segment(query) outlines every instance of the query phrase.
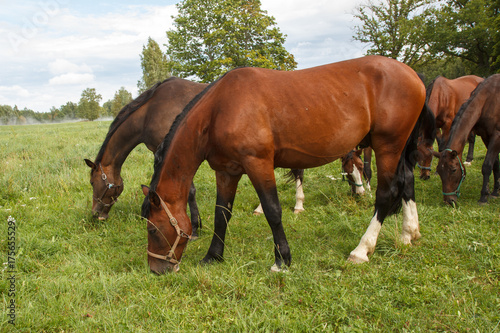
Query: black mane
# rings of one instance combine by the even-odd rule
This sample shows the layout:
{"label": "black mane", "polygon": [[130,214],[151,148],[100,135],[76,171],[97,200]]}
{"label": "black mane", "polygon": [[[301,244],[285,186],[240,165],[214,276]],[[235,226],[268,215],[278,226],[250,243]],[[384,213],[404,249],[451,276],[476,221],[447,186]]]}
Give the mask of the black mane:
{"label": "black mane", "polygon": [[470,104],[474,99],[477,94],[482,88],[487,80],[488,79],[486,79],[481,82],[478,85],[472,92],[469,99],[464,103],[462,105],[458,111],[454,118],[450,129],[448,142],[445,143],[445,149],[449,148],[449,144],[452,140],[453,136],[455,135],[456,129],[462,121],[463,116],[465,112]]}
{"label": "black mane", "polygon": [[433,89],[434,84],[437,79],[441,77],[442,76],[438,76],[427,86],[426,91],[426,104],[430,103],[429,102],[430,97]]}
{"label": "black mane", "polygon": [[[211,84],[198,94],[185,106],[183,110],[175,119],[171,126],[169,131],[162,142],[158,147],[155,153],[154,164],[154,170],[152,178],[150,185],[150,190],[156,190],[159,180],[163,164],[164,158],[169,149],[171,143],[179,127],[180,123],[184,120],[186,116],[189,112],[214,84],[218,82],[221,78],[225,76],[225,74],[220,78]],[[145,218],[149,217],[150,207],[148,196],[147,196],[144,200],[142,207],[142,216]]]}
{"label": "black mane", "polygon": [[127,120],[130,115],[131,115],[146,103],[154,94],[159,86],[166,82],[177,78],[171,77],[162,82],[158,82],[152,87],[145,91],[135,99],[122,108],[116,117],[111,124],[105,139],[98,153],[94,163],[98,165],[101,161],[104,154],[105,149],[111,138],[119,127]]}

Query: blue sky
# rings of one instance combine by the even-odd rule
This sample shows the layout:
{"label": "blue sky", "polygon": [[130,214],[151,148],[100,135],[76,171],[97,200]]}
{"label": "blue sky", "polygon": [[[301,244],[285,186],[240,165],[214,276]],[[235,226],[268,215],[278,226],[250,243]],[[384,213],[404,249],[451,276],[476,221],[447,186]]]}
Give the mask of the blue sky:
{"label": "blue sky", "polygon": [[[95,88],[105,101],[109,100],[120,87],[124,87],[137,97],[137,81],[141,78],[140,53],[149,36],[162,45],[167,43],[166,31],[172,28],[172,15],[176,15],[175,1],[136,1],[132,0],[112,1],[31,0],[25,1],[15,1],[0,0],[0,104],[16,105],[21,109],[25,107],[41,112],[48,112],[52,106],[58,107],[69,101],[77,103],[83,90],[87,88]],[[356,23],[352,16],[355,5],[360,1],[304,0],[261,0],[262,8],[275,17],[281,32],[287,35],[285,46],[295,57],[300,69],[362,56],[364,51],[363,45],[352,40],[352,28]]]}

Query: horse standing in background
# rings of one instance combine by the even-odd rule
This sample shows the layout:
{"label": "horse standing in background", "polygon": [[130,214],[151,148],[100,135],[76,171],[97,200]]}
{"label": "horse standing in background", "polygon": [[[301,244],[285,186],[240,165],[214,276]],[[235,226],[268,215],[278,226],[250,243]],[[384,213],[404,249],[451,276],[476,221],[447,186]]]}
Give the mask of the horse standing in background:
{"label": "horse standing in background", "polygon": [[483,184],[479,201],[480,205],[486,203],[490,195],[489,188],[489,177],[493,170],[494,178],[494,187],[491,196],[499,197],[500,179],[499,155],[500,149],[500,73],[491,76],[478,85],[467,102],[463,104],[456,116],[451,127],[450,136],[442,152],[436,155],[440,158],[437,169],[442,181],[444,201],[451,205],[455,205],[459,197],[461,185],[465,178],[466,172],[462,159],[462,153],[468,136],[471,130],[481,137],[487,149],[485,159],[482,166]]}
{"label": "horse standing in background", "polygon": [[[123,108],[111,124],[105,139],[94,162],[85,159],[86,164],[91,168],[90,182],[93,188],[93,197],[92,214],[102,220],[108,218],[109,211],[123,190],[123,181],[120,174],[122,166],[129,154],[137,145],[144,143],[150,151],[155,152],[158,146],[168,132],[175,118],[189,102],[208,85],[192,82],[187,80],[171,77],[147,90]],[[193,184],[189,193],[189,202],[191,219],[193,230],[193,235],[197,236],[197,231],[201,224],[198,209],[195,198],[195,188]]]}
{"label": "horse standing in background", "polygon": [[[358,246],[351,252],[349,259],[354,262],[367,262],[369,254],[373,253],[382,224],[387,216],[403,209],[402,243],[407,244],[420,237],[417,209],[415,203],[413,169],[415,165],[414,155],[421,121],[430,113],[425,106],[425,87],[416,73],[409,67],[395,60],[376,55],[297,71],[279,71],[260,68],[241,68],[230,71],[194,99],[176,119],[162,145],[155,154],[155,168],[150,187],[142,186],[145,196],[141,215],[147,220],[148,242],[148,261],[151,271],[160,274],[177,269],[191,232],[191,226],[186,212],[187,198],[191,182],[201,163],[206,159],[216,174],[217,196],[214,220],[214,235],[206,256],[202,261],[206,263],[223,260],[226,230],[230,219],[239,180],[246,173],[256,190],[273,235],[275,258],[272,270],[280,270],[291,263],[291,254],[282,223],[282,213],[276,186],[274,169],[278,167],[303,169],[320,166],[336,160],[358,145],[373,148],[376,158],[378,184],[373,218]],[[187,151],[193,154],[182,154]]]}
{"label": "horse standing in background", "polygon": [[[454,118],[462,104],[468,100],[472,92],[483,79],[477,76],[469,75],[450,80],[444,77],[439,76],[427,87],[426,94],[427,105],[435,115],[436,122],[435,127],[442,130],[437,135],[438,144],[441,152],[443,144],[448,141],[451,127]],[[420,178],[426,180],[430,178],[431,165],[433,154],[433,142],[419,142],[418,148],[420,153],[420,156],[418,165],[421,170]],[[472,131],[468,138],[469,146],[467,158],[467,163],[471,164],[473,157],[475,135]]]}

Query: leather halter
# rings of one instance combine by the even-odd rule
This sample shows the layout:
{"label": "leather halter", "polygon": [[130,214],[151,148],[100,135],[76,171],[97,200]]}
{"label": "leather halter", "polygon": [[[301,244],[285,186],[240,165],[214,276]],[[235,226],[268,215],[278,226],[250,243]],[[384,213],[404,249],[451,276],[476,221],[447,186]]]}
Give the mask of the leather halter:
{"label": "leather halter", "polygon": [[[147,250],[147,254],[152,257],[158,259],[163,260],[175,265],[180,263],[180,261],[174,258],[175,254],[175,250],[181,238],[187,238],[189,241],[192,237],[186,233],[178,226],[178,222],[175,218],[171,213],[164,201],[158,196],[162,207],[166,213],[169,219],[169,221],[172,226],[176,231],[177,237],[175,241],[167,255],[162,255],[156,254]],[[159,230],[157,226],[148,219],[148,223],[152,224],[167,242],[169,243],[167,239],[163,233]]]}
{"label": "leather halter", "polygon": [[122,184],[118,185],[111,183],[107,180],[107,176],[104,171],[101,164],[99,164],[99,165],[101,172],[101,177],[105,184],[106,185],[106,189],[100,198],[93,196],[94,200],[95,200],[99,203],[105,207],[109,207],[111,206],[118,201],[117,197],[111,197],[112,202],[108,204],[102,201],[108,190],[112,189],[113,188],[117,188],[123,186],[123,182],[122,180]]}
{"label": "leather halter", "polygon": [[[458,197],[460,197],[460,188],[464,179],[465,179],[465,170],[463,164],[458,155],[455,157],[458,159],[461,170],[462,175],[459,183],[456,190],[448,193],[442,192],[442,194],[447,196],[451,195],[455,195]],[[454,150],[450,149],[444,149],[444,151],[448,151],[451,152]]]}

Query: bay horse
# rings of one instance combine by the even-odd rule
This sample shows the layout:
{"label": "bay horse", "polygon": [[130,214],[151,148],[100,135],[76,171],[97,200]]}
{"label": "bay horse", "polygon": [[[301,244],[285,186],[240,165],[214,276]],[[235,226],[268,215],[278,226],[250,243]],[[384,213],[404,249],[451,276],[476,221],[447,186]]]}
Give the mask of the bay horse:
{"label": "bay horse", "polygon": [[[371,158],[372,150],[369,146],[368,148],[353,150],[346,155],[341,157],[342,167],[343,172],[346,174],[346,178],[351,187],[351,194],[363,195],[365,192],[363,185],[363,176],[366,181],[366,184],[368,191],[371,191],[370,183],[372,175],[371,166]],[[361,153],[365,154],[364,155],[364,159],[361,159]]]}
{"label": "bay horse", "polygon": [[239,180],[246,173],[256,190],[273,235],[275,260],[271,270],[278,271],[291,264],[291,254],[282,223],[282,213],[276,186],[274,169],[278,167],[304,169],[320,166],[331,162],[346,154],[355,146],[371,146],[376,156],[378,184],[373,218],[359,245],[350,253],[349,260],[359,263],[368,261],[368,255],[373,253],[384,218],[403,209],[402,243],[407,244],[420,237],[417,209],[415,201],[413,172],[419,127],[425,115],[430,113],[425,106],[425,87],[416,73],[409,67],[395,60],[379,56],[369,56],[361,58],[295,71],[281,71],[259,68],[240,68],[231,70],[198,95],[177,118],[155,155],[155,167],[150,187],[142,185],[145,197],[142,207],[142,216],[147,221],[148,241],[148,263],[152,272],[159,274],[178,270],[180,261],[191,234],[191,226],[186,211],[189,186],[200,165],[205,159],[216,173],[217,195],[214,220],[214,235],[202,264],[223,260],[225,236]]}
{"label": "bay horse", "polygon": [[437,170],[441,178],[444,200],[451,205],[455,205],[459,197],[461,185],[465,178],[466,172],[461,156],[468,136],[471,130],[481,137],[487,149],[486,155],[482,167],[483,183],[479,203],[483,204],[487,202],[489,194],[489,178],[493,170],[494,177],[494,187],[491,196],[499,197],[500,180],[499,155],[500,149],[500,73],[491,76],[478,85],[467,102],[463,104],[453,122],[448,140],[443,151],[437,155],[439,159]]}
{"label": "bay horse", "polygon": [[[444,143],[448,142],[451,126],[454,118],[462,104],[468,100],[472,92],[483,79],[474,75],[469,75],[450,80],[440,75],[432,81],[426,89],[426,101],[428,106],[434,114],[436,121],[435,127],[442,130],[436,134],[440,152]],[[430,178],[431,165],[433,154],[433,142],[419,142],[418,148],[420,153],[419,161],[417,165],[420,169],[420,178],[426,180]],[[466,164],[470,164],[473,159],[473,155],[475,138],[475,134],[471,132],[468,138],[469,145]]]}
{"label": "bay horse", "polygon": [[[110,210],[123,190],[123,180],[121,176],[122,166],[128,156],[135,147],[143,142],[150,151],[155,152],[170,128],[175,118],[189,102],[193,98],[208,85],[173,77],[162,82],[159,82],[122,108],[110,126],[107,134],[94,162],[85,159],[86,164],[91,168],[90,181],[93,188],[93,197],[92,214],[102,220],[108,218]],[[193,228],[193,234],[196,236],[201,223],[195,197],[195,188],[193,184],[190,190],[189,201],[191,220]]]}

